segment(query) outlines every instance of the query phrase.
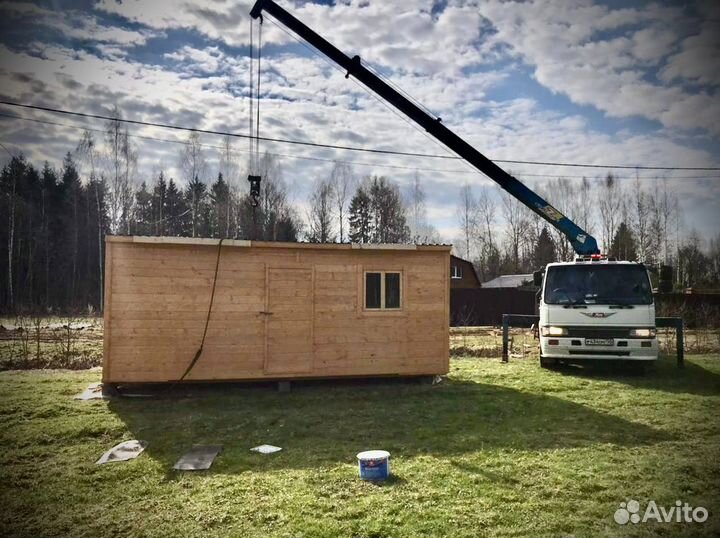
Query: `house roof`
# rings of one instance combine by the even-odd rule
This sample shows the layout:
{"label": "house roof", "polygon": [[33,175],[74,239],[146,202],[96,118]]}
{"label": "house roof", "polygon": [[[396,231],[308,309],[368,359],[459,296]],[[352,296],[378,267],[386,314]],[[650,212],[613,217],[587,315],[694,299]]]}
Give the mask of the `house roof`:
{"label": "house roof", "polygon": [[514,275],[502,275],[482,284],[482,288],[515,288],[522,287],[524,284],[533,282],[533,274],[516,274]]}
{"label": "house roof", "polygon": [[[447,251],[451,250],[451,245],[437,244],[373,244],[341,243],[316,243],[294,242],[275,242],[242,240],[224,239],[222,245],[230,247],[245,247],[315,249],[340,250],[395,250],[418,251]],[[119,236],[105,235],[105,242],[119,242],[153,244],[184,244],[217,246],[220,240],[213,238],[207,238],[138,236]]]}

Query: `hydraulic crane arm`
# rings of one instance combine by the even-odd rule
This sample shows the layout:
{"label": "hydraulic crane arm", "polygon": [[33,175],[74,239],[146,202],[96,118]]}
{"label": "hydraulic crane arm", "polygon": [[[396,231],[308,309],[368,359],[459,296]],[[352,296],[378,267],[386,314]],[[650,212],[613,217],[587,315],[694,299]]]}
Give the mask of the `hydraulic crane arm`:
{"label": "hydraulic crane arm", "polygon": [[473,147],[442,124],[440,119],[432,117],[362,65],[360,56],[350,58],[272,0],[257,0],[250,13],[253,18],[261,18],[263,10],[347,71],[347,76],[353,76],[374,92],[421,126],[431,135],[494,181],[521,202],[547,221],[567,237],[577,254],[586,255],[599,253],[596,240],[532,190],[483,155]]}

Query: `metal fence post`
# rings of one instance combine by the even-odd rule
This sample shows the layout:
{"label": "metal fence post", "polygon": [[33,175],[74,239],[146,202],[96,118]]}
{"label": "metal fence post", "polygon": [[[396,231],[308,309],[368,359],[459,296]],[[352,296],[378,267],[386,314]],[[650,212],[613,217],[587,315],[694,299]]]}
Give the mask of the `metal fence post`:
{"label": "metal fence post", "polygon": [[677,360],[677,364],[678,368],[684,368],[684,326],[682,318],[676,318],[675,322],[676,328],[676,342],[677,346],[676,350]]}
{"label": "metal fence post", "polygon": [[502,362],[507,363],[509,360],[508,332],[509,332],[509,314],[502,314],[502,337],[503,341],[502,358]]}

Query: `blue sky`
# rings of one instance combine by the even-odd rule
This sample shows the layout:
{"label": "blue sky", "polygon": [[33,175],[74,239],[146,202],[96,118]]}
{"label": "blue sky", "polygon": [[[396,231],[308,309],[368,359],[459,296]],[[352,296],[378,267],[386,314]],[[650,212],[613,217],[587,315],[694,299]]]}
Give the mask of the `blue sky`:
{"label": "blue sky", "polygon": [[[680,3],[549,1],[520,3],[495,1],[299,2],[281,0],[281,4],[348,54],[357,54],[444,119],[444,123],[491,158],[659,166],[720,166],[720,46],[720,10],[716,2]],[[248,70],[249,2],[106,0],[95,2],[0,3],[0,95],[7,100],[105,114],[116,104],[127,118],[246,133],[248,129]],[[267,21],[263,26],[262,135],[346,145],[440,154],[446,152],[421,132],[399,119],[357,85]],[[313,182],[328,175],[333,163],[314,159],[353,161],[354,175],[383,174],[407,188],[416,174],[426,188],[427,218],[448,242],[458,237],[457,207],[460,189],[466,181],[478,190],[492,183],[456,162],[265,144],[260,148],[277,154],[294,202],[303,210]],[[683,230],[697,229],[708,238],[719,233],[720,183],[720,172],[638,172],[648,190],[661,183],[680,198]],[[78,144],[81,130],[2,118],[0,142],[38,162],[46,159],[55,165]],[[139,157],[136,179],[150,181],[161,170],[183,182],[179,161],[180,144],[136,139]],[[539,188],[553,176],[602,178],[608,170],[512,165],[513,174]],[[98,123],[0,107],[0,112],[102,129]],[[221,139],[205,136],[208,181],[217,174]],[[131,134],[183,141],[184,136],[159,129],[130,127]],[[239,173],[232,179],[243,187],[247,142],[234,143]],[[634,171],[620,171],[629,189]],[[502,229],[502,212],[498,210],[496,226]]]}

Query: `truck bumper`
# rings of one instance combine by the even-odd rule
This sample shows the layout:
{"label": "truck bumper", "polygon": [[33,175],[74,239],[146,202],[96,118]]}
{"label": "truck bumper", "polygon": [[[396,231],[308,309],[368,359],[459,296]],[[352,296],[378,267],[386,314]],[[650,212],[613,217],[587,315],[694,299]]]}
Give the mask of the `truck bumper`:
{"label": "truck bumper", "polygon": [[540,337],[541,357],[575,361],[592,360],[627,360],[652,361],[658,359],[658,346],[657,339],[613,339],[613,345],[587,345],[584,338],[550,337]]}

